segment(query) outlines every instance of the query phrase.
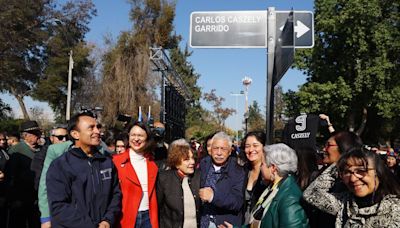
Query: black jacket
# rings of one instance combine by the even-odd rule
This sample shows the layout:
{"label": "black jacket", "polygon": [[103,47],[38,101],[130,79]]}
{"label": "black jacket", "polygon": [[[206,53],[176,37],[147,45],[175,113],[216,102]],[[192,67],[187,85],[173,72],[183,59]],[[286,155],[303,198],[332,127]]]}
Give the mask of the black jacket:
{"label": "black jacket", "polygon": [[[157,181],[157,196],[159,211],[159,218],[160,228],[179,228],[183,226],[184,214],[183,194],[182,185],[182,180],[178,175],[176,170],[167,170],[159,173]],[[189,180],[189,185],[193,194],[196,206],[196,214],[198,226],[199,226],[200,216],[199,210],[201,203],[199,196],[200,180],[200,174],[199,170],[196,170],[192,177]]]}
{"label": "black jacket", "polygon": [[105,156],[98,152],[94,153],[93,157],[89,157],[79,148],[72,148],[52,162],[48,170],[46,181],[51,218],[52,227],[77,227],[88,228],[92,227],[97,228],[100,221],[108,221],[113,226],[115,221],[121,210],[121,195],[116,170],[112,162],[111,158]]}
{"label": "black jacket", "polygon": [[34,155],[34,152],[23,140],[16,145],[10,148],[10,158],[6,164],[4,172],[5,174],[5,179],[4,183],[6,190],[6,195],[7,199],[10,203],[15,202],[21,203],[29,205],[33,205],[37,199],[37,192],[34,188],[34,183],[35,173],[31,169],[31,165],[32,159]]}

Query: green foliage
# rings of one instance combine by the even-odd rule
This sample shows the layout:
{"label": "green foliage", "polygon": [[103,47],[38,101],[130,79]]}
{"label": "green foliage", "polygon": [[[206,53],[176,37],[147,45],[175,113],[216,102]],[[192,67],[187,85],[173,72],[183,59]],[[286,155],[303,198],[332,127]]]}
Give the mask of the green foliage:
{"label": "green foliage", "polygon": [[69,55],[71,49],[74,63],[72,74],[72,89],[73,93],[72,100],[75,101],[80,97],[73,96],[89,76],[89,70],[92,66],[92,62],[88,58],[93,47],[88,46],[84,40],[85,34],[89,31],[88,24],[91,18],[96,15],[96,11],[91,0],[82,0],[80,1],[71,1],[66,3],[60,10],[55,12],[56,18],[54,22],[50,25],[49,30],[51,37],[48,42],[46,51],[47,57],[47,64],[43,75],[40,79],[34,91],[33,96],[35,99],[48,102],[56,115],[57,119],[65,120],[65,116],[68,79]]}
{"label": "green foliage", "polygon": [[222,104],[225,100],[225,98],[216,95],[216,90],[212,89],[209,93],[205,93],[203,97],[203,98],[213,106],[213,115],[217,121],[218,125],[220,125],[222,129],[225,125],[225,120],[231,115],[237,111],[234,109],[228,108],[224,108],[223,109]]}
{"label": "green foliage", "polygon": [[[325,112],[344,127],[354,129],[363,117],[362,110],[367,110],[368,115],[376,117],[376,121],[382,121],[379,125],[383,126],[386,121],[397,119],[392,124],[400,121],[397,113],[400,108],[399,98],[400,72],[398,61],[400,57],[400,31],[398,27],[400,17],[398,0],[355,0],[351,1],[339,0],[315,0],[315,45],[313,49],[297,52],[296,61],[296,67],[306,72],[309,82],[302,86],[298,93],[290,92],[286,94],[289,104],[288,113],[290,117],[298,111],[313,112]],[[365,134],[370,134],[375,130],[369,117]],[[382,135],[388,135],[382,130]]]}
{"label": "green foliage", "polygon": [[[0,91],[9,93],[16,97],[19,103],[23,102],[23,97],[27,95],[35,86],[40,75],[42,74],[44,66],[44,58],[45,54],[43,50],[48,36],[46,29],[48,16],[51,11],[51,1],[44,0],[34,1],[25,1],[19,0],[11,1],[1,0],[0,5]],[[22,108],[25,119],[29,118],[26,110],[23,104]]]}
{"label": "green foliage", "polygon": [[198,78],[199,80],[200,75],[196,73],[194,68],[192,64],[188,60],[192,53],[189,51],[187,45],[183,51],[178,46],[170,51],[170,56],[172,64],[175,70],[180,76],[191,93],[192,97],[191,96],[191,101],[187,106],[186,123],[186,127],[189,128],[196,126],[202,126],[204,123],[204,119],[203,121],[202,116],[206,110],[203,110],[200,104],[201,92],[200,88],[197,84]]}
{"label": "green foliage", "polygon": [[151,64],[149,60],[149,51],[150,47],[162,47],[166,49],[176,48],[178,41],[178,37],[172,33],[173,29],[173,21],[175,14],[175,5],[171,1],[157,0],[147,0],[143,1],[135,0],[130,0],[132,7],[129,15],[133,25],[132,31],[122,33],[115,45],[111,45],[110,49],[104,56],[103,80],[101,84],[104,110],[103,115],[105,123],[112,126],[115,125],[115,118],[118,113],[123,113],[136,114],[139,106],[145,107],[149,105],[153,107],[153,113],[157,113],[157,106],[155,88],[157,88],[157,84],[156,78],[151,69]]}
{"label": "green foliage", "polygon": [[19,133],[19,127],[22,122],[24,122],[24,120],[22,119],[7,119],[5,120],[1,120],[0,123],[0,132],[17,133]]}
{"label": "green foliage", "polygon": [[248,132],[255,131],[265,131],[265,127],[266,121],[264,117],[261,112],[261,110],[259,106],[257,101],[254,100],[252,104],[249,107],[248,127]]}

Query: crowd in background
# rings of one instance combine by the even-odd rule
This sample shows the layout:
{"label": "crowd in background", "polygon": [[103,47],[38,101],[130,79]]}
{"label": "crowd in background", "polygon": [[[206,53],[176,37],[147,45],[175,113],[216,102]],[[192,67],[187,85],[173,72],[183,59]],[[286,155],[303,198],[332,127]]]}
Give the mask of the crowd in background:
{"label": "crowd in background", "polygon": [[364,145],[360,137],[350,131],[335,131],[326,114],[318,117],[325,120],[330,134],[319,154],[316,148],[304,146],[294,149],[283,143],[267,145],[264,132],[249,132],[236,145],[225,132],[217,132],[208,136],[201,141],[194,138],[175,140],[169,144],[164,140],[165,126],[160,121],[150,125],[144,122],[128,123],[122,132],[104,131],[91,112],[83,112],[72,117],[67,125],[55,125],[47,138],[43,136],[43,132],[35,121],[28,121],[21,124],[19,134],[0,133],[0,227],[14,228],[37,227],[199,227],[344,227],[400,227],[400,174],[398,162],[398,151],[391,148],[372,148]]}

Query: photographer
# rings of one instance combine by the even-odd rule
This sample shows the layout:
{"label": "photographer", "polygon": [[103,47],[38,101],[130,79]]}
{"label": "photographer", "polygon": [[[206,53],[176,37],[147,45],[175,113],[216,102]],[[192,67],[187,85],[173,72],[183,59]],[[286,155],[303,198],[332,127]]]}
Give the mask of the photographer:
{"label": "photographer", "polygon": [[154,160],[158,167],[160,171],[165,170],[167,169],[166,160],[168,156],[168,144],[164,141],[165,133],[165,126],[163,123],[159,122],[155,122],[152,129],[152,133],[156,142],[157,146],[154,152]]}

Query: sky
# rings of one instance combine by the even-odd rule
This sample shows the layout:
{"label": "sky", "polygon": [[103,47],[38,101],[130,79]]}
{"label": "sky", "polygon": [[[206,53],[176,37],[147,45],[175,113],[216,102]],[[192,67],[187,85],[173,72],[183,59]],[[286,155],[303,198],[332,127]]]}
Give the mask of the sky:
{"label": "sky", "polygon": [[[190,48],[192,55],[189,59],[196,71],[200,76],[198,83],[201,88],[203,93],[216,89],[216,95],[226,98],[223,107],[236,109],[236,104],[238,107],[238,112],[226,120],[226,125],[234,130],[243,129],[242,123],[243,119],[245,100],[244,96],[240,97],[231,96],[231,93],[238,93],[243,89],[242,80],[245,76],[252,78],[252,83],[249,87],[248,94],[249,105],[256,99],[264,114],[265,110],[267,61],[267,49],[262,48],[236,49],[223,49],[219,48],[211,49],[200,49]],[[278,11],[292,10],[307,11],[313,11],[314,1],[310,0],[217,0],[176,0],[176,16],[174,22],[176,33],[182,36],[181,46],[185,47],[189,42],[190,14],[195,11],[242,11],[265,10],[269,7],[274,7]],[[93,18],[89,25],[90,31],[85,38],[88,41],[103,47],[103,37],[110,34],[116,41],[121,31],[130,30],[132,24],[129,19],[130,4],[125,0],[93,0],[97,9],[97,17]],[[298,70],[290,69],[284,76],[279,83],[282,87],[284,91],[291,90],[297,90],[299,85],[303,84],[306,80],[304,74]],[[33,101],[29,97],[24,100],[28,108],[36,106],[43,107],[47,115],[51,115],[51,111],[46,103]],[[21,114],[20,109],[15,99],[8,95],[3,94],[1,97],[6,103],[10,104],[17,116]],[[203,103],[206,108],[211,108],[210,105]]]}

